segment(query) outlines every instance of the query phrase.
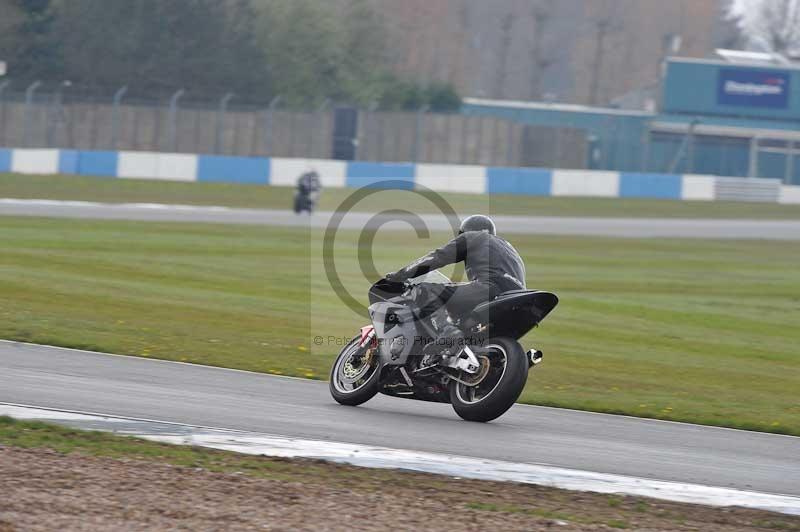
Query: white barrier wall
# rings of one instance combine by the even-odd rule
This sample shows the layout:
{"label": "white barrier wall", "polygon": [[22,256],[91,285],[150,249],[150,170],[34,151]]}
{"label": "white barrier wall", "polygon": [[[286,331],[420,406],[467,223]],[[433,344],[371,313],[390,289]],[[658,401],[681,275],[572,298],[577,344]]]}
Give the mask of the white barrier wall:
{"label": "white barrier wall", "polygon": [[92,176],[186,181],[243,183],[294,187],[300,174],[313,170],[319,173],[324,188],[361,187],[387,180],[401,183],[397,188],[412,189],[415,185],[444,193],[643,198],[702,201],[752,201],[800,204],[800,186],[785,186],[779,179],[722,177],[707,175],[674,175],[583,170],[554,170],[538,168],[488,168],[482,166],[371,162],[310,159],[232,157],[173,153],[60,150],[48,149],[0,149],[0,172],[10,171],[25,174],[74,174]]}
{"label": "white barrier wall", "polygon": [[160,154],[158,160],[158,165],[157,178],[165,180],[190,181],[196,181],[198,166],[198,158],[196,155],[178,154],[167,154]]}
{"label": "white barrier wall", "polygon": [[119,153],[118,166],[118,177],[123,178],[135,178],[152,179],[156,177],[158,173],[158,154],[149,152],[126,152],[124,151]]}
{"label": "white barrier wall", "polygon": [[780,199],[782,182],[778,179],[758,178],[747,178],[719,177],[715,179],[715,192],[714,196],[716,200],[731,201],[776,202]]}
{"label": "white barrier wall", "polygon": [[552,180],[552,196],[584,196],[607,197],[619,197],[620,177],[618,172],[588,171],[554,170]]}
{"label": "white barrier wall", "polygon": [[482,194],[487,190],[486,168],[481,166],[449,165],[419,164],[416,167],[416,176],[415,183],[436,191]]}
{"label": "white barrier wall", "polygon": [[270,184],[280,186],[295,186],[299,176],[312,170],[318,172],[323,187],[330,188],[342,188],[346,186],[347,163],[343,161],[315,159],[270,158]]}
{"label": "white barrier wall", "polygon": [[782,186],[779,199],[779,202],[783,204],[800,204],[800,186]]}
{"label": "white barrier wall", "polygon": [[196,181],[198,161],[197,155],[147,152],[119,152],[118,177],[125,178],[156,179],[182,181]]}
{"label": "white barrier wall", "polygon": [[682,194],[681,199],[685,200],[700,201],[713,201],[715,198],[715,176],[691,175],[684,175],[682,182]]}
{"label": "white barrier wall", "polygon": [[11,164],[11,171],[24,174],[55,174],[59,172],[59,150],[53,149],[16,149],[12,151]]}

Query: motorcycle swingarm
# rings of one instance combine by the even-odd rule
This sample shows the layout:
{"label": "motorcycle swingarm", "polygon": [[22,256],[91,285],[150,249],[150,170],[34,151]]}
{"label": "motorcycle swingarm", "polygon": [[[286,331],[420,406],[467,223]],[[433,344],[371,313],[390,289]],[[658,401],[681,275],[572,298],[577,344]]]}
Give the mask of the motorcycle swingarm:
{"label": "motorcycle swingarm", "polygon": [[458,370],[461,370],[469,374],[476,374],[480,368],[480,363],[474,350],[468,346],[466,346],[456,355],[444,358],[441,363],[442,366]]}

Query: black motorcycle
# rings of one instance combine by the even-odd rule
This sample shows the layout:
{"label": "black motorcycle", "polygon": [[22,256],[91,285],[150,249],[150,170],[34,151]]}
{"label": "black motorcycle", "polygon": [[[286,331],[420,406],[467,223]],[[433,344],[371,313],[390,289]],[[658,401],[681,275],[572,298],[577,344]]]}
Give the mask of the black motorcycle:
{"label": "black motorcycle", "polygon": [[360,332],[339,354],[331,370],[330,389],[333,398],[341,404],[355,406],[368,401],[379,392],[391,396],[452,404],[456,413],[465,420],[483,422],[491,421],[505,413],[519,397],[527,381],[528,371],[542,361],[543,353],[535,348],[525,352],[519,340],[546,317],[558,304],[557,296],[547,291],[517,290],[502,293],[492,300],[481,304],[464,316],[445,318],[465,335],[452,344],[439,337],[441,312],[424,318],[414,303],[413,290],[417,290],[420,283],[449,283],[450,279],[438,272],[432,272],[404,283],[379,280],[369,291],[371,325],[363,327]]}
{"label": "black motorcycle", "polygon": [[298,215],[304,212],[310,215],[315,209],[318,203],[321,194],[322,188],[321,182],[319,176],[316,172],[309,172],[302,175],[298,180],[294,198],[293,210]]}

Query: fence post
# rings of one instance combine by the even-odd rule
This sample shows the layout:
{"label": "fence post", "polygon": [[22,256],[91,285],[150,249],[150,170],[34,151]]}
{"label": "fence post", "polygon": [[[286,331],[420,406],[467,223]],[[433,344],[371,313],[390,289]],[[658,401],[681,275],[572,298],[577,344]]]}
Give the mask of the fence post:
{"label": "fence post", "polygon": [[[71,87],[72,83],[68,80],[64,80],[59,84],[55,94],[51,99],[48,111],[46,117],[46,138],[45,142],[47,147],[57,147],[57,131],[59,126],[63,126],[66,132],[68,122],[63,103],[64,89]],[[70,140],[68,137],[67,143],[68,145]]]}
{"label": "fence post", "polygon": [[476,164],[481,165],[485,165],[489,166],[491,163],[487,163],[484,157],[484,140],[485,126],[486,116],[482,115],[478,117],[478,133],[476,146],[477,160]]}
{"label": "fence post", "polygon": [[756,135],[757,136],[752,137],[750,141],[748,175],[748,177],[757,177],[758,173],[758,165],[759,153],[760,137]]}
{"label": "fence post", "polygon": [[177,123],[176,125],[178,104],[180,99],[185,93],[185,89],[180,89],[174,93],[170,99],[168,117],[168,128],[169,136],[168,134],[169,147],[173,152],[177,151]]}
{"label": "fence post", "polygon": [[507,135],[506,158],[506,164],[510,167],[517,166],[514,162],[513,156],[514,140],[514,122],[508,119],[507,126]]}
{"label": "fence post", "polygon": [[273,138],[274,134],[273,127],[274,127],[273,120],[273,115],[274,111],[281,99],[281,95],[277,95],[270,101],[265,118],[264,128],[264,132],[266,156],[272,156],[274,147]]}
{"label": "fence post", "polygon": [[468,149],[468,144],[469,126],[473,118],[469,115],[461,115],[461,142],[459,158],[459,164],[468,164],[472,161],[468,161],[467,155]]}
{"label": "fence post", "polygon": [[126,85],[117,90],[113,96],[113,100],[111,122],[111,149],[114,150],[117,148],[118,124],[118,111],[122,99],[128,91],[128,86]]}
{"label": "fence post", "polygon": [[41,85],[41,81],[37,80],[27,87],[25,94],[25,116],[23,132],[23,142],[26,147],[30,147],[31,143],[31,109],[35,92]]}
{"label": "fence post", "polygon": [[235,96],[232,92],[227,93],[221,98],[217,114],[217,120],[215,136],[214,152],[217,154],[222,154],[222,139],[224,127],[224,120],[230,100]]}
{"label": "fence post", "polygon": [[6,145],[6,104],[3,98],[5,90],[10,83],[7,79],[6,81],[0,82],[0,107],[1,111],[0,116],[0,132],[2,135],[0,142],[0,146]]}
{"label": "fence post", "polygon": [[648,172],[650,169],[651,141],[651,135],[650,126],[648,122],[647,127],[643,130],[641,140],[641,145],[643,146],[640,163],[640,172]]}
{"label": "fence post", "polygon": [[[364,124],[371,123],[375,132],[375,144],[377,148],[374,152],[374,159],[381,161],[398,161],[396,150],[389,158],[384,154],[385,126],[385,122],[378,114],[379,103],[376,101],[372,101],[367,109],[367,116],[370,120],[366,120]],[[368,153],[365,147],[361,150],[363,159],[364,154]],[[365,125],[363,132],[369,134],[366,125]],[[371,138],[367,135],[366,140]]]}
{"label": "fence post", "polygon": [[330,99],[326,98],[317,108],[315,113],[311,113],[311,120],[309,138],[309,147],[307,157],[313,158],[314,154],[314,143],[316,135],[316,126],[320,121],[317,120],[327,108],[330,103]]}
{"label": "fence post", "polygon": [[424,105],[417,111],[416,120],[415,135],[413,144],[412,155],[412,162],[418,162],[419,158],[420,150],[420,138],[422,134],[422,128],[424,115],[426,114],[429,109],[429,105]]}
{"label": "fence post", "polygon": [[694,164],[693,163],[694,147],[693,148],[695,130],[700,123],[700,120],[695,118],[690,123],[688,127],[687,133],[682,142],[677,153],[671,163],[669,169],[669,173],[672,174],[676,173],[680,163],[685,154],[687,158],[686,173],[692,173]]}

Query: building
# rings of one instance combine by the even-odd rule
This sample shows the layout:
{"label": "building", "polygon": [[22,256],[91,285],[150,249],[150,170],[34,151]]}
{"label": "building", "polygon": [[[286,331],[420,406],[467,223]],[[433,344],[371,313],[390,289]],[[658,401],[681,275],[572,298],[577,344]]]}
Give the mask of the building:
{"label": "building", "polygon": [[659,103],[655,112],[553,104],[466,99],[463,110],[464,114],[495,115],[538,126],[567,126],[584,130],[589,147],[585,159],[587,168],[626,171],[702,174],[727,176],[777,178],[788,184],[800,184],[800,64],[762,55],[721,51],[718,59],[671,58],[666,61]]}

